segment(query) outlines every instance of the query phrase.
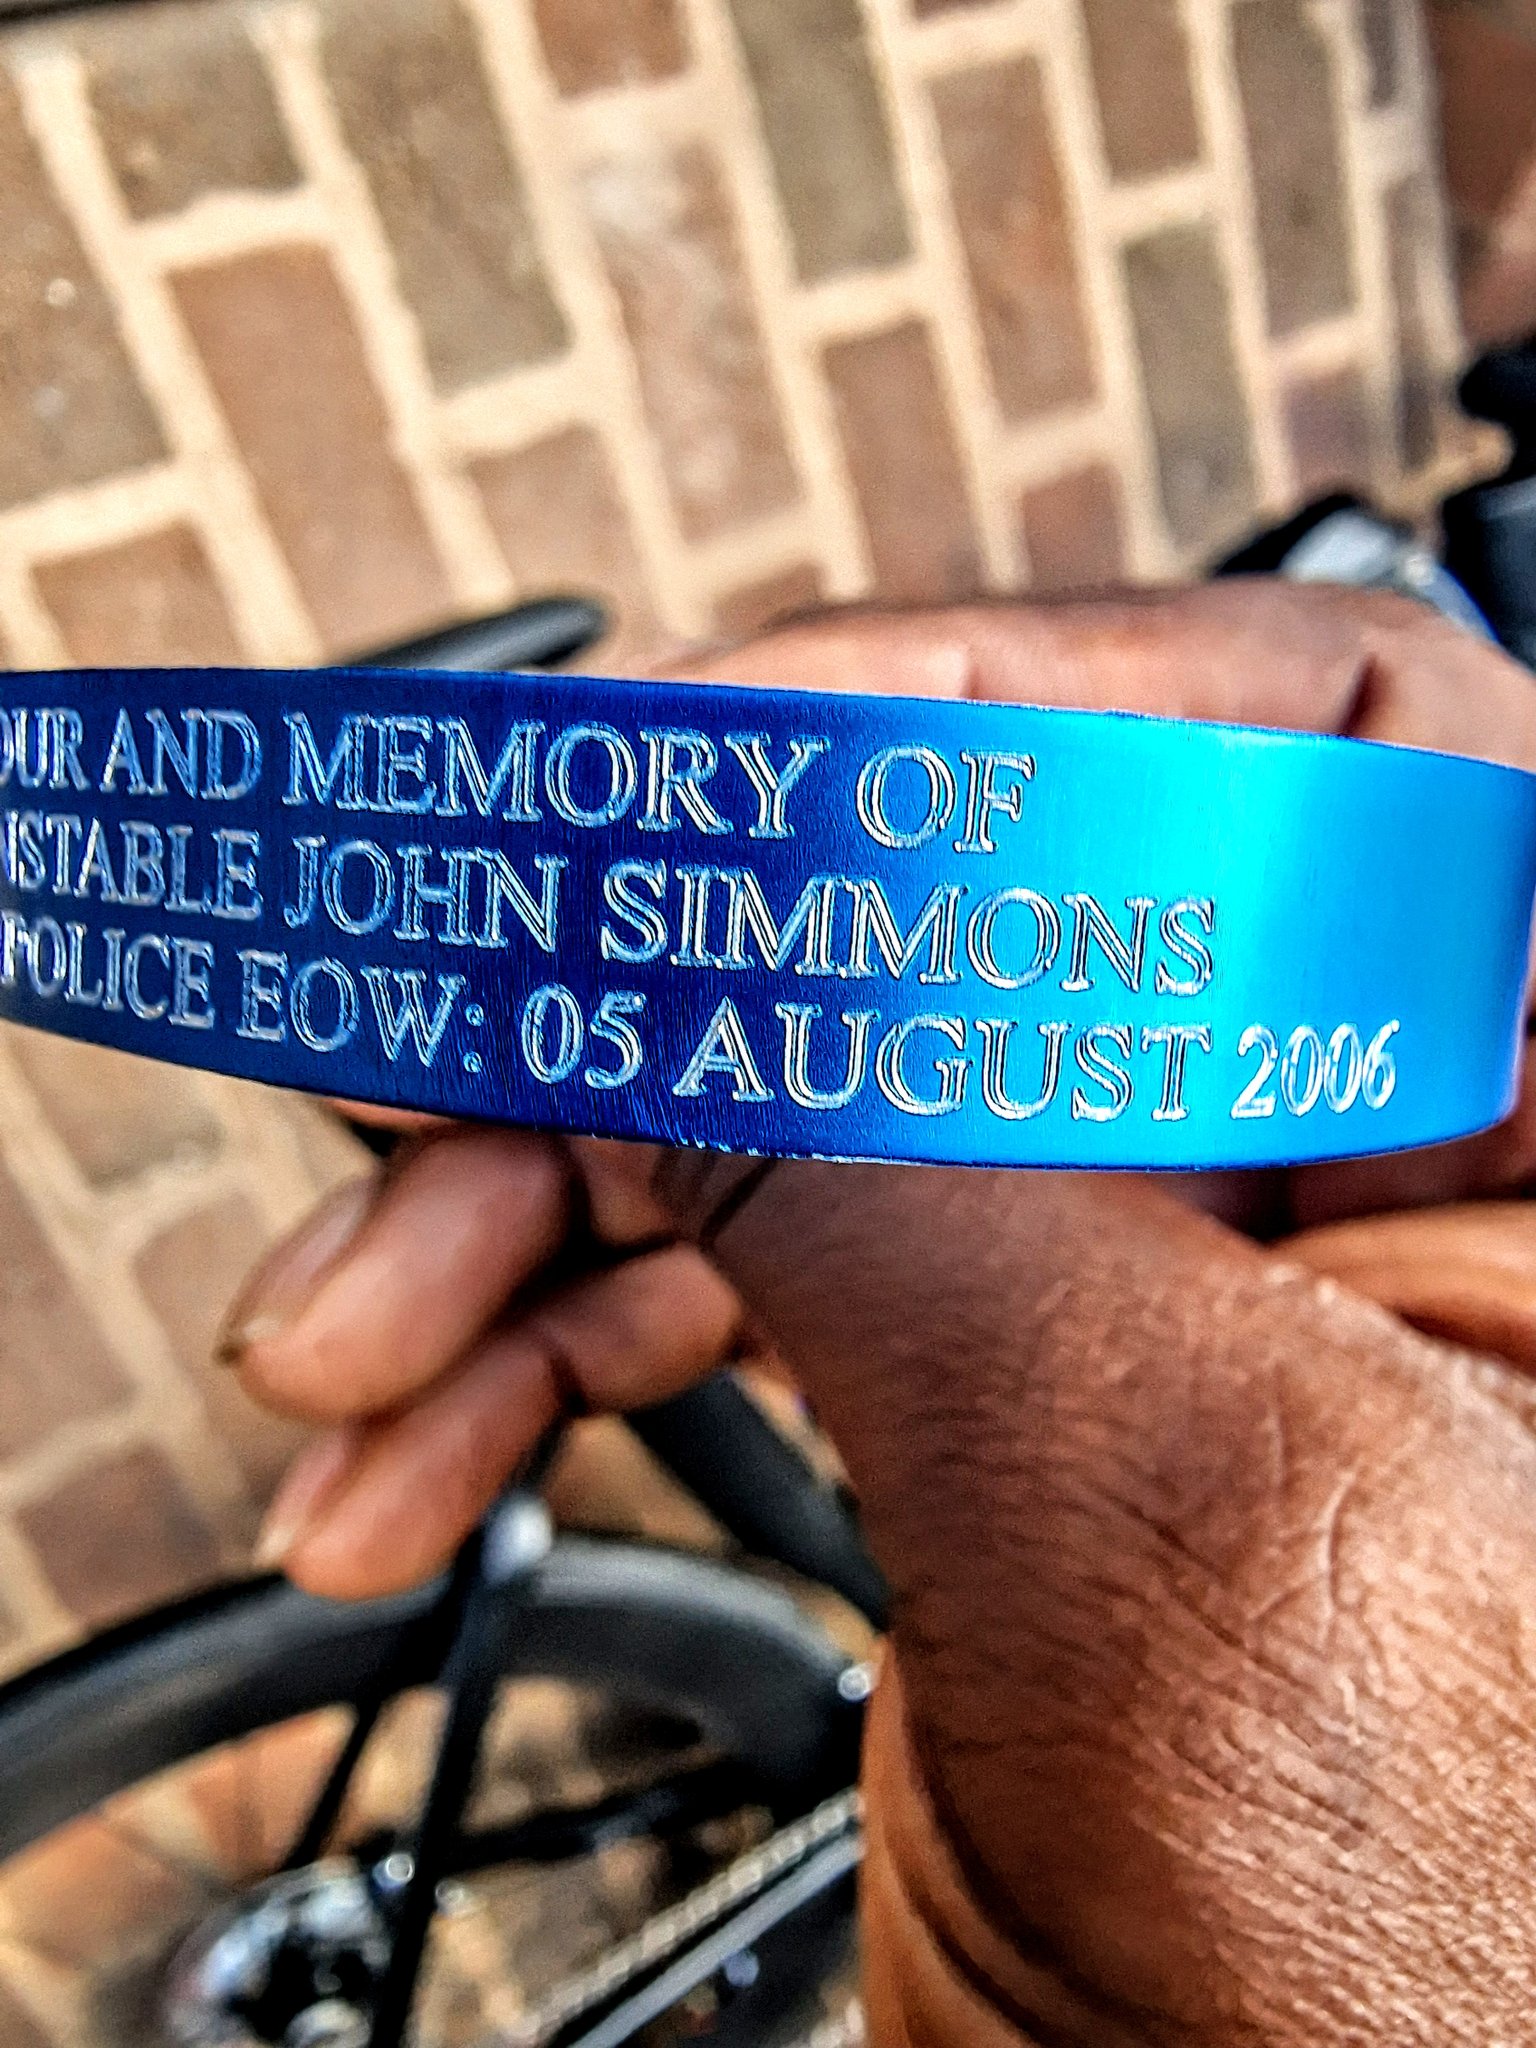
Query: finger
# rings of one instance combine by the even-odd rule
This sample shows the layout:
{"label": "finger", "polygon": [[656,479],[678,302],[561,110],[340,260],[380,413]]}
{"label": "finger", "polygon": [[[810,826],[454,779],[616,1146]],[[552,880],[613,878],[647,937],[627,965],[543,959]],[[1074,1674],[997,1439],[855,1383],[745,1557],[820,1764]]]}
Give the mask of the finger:
{"label": "finger", "polygon": [[1428,1334],[1501,1356],[1527,1373],[1536,1373],[1536,1204],[1525,1202],[1483,1202],[1416,1212],[1365,1217],[1308,1231],[1283,1242],[1283,1255],[1368,1297]]}
{"label": "finger", "polygon": [[333,1597],[369,1597],[417,1583],[447,1561],[573,1394],[585,1405],[608,1409],[659,1399],[701,1379],[727,1357],[739,1326],[740,1306],[733,1290],[695,1249],[677,1246],[593,1277],[541,1306],[535,1316],[484,1338],[464,1361],[402,1412],[331,1439],[296,1471],[272,1507],[261,1562],[280,1563],[307,1589]]}
{"label": "finger", "polygon": [[1524,671],[1494,648],[1406,599],[1267,579],[1236,579],[1177,591],[1132,593],[1085,602],[971,604],[903,614],[852,611],[807,621],[697,665],[692,673],[787,687],[994,699],[1330,731],[1481,755],[1536,768],[1536,696]]}
{"label": "finger", "polygon": [[[682,1161],[664,1171],[682,1223],[715,1228],[715,1254],[781,1346],[844,1454],[895,1597],[894,1643],[921,1757],[960,1868],[1055,1981],[1090,1991],[1102,2038],[1229,2044],[1237,2011],[1267,2048],[1366,2039],[1358,2014],[1437,2010],[1447,2039],[1522,2027],[1536,1892],[1520,1843],[1536,1821],[1535,1689],[1523,1651],[1536,1590],[1536,1443],[1510,1377],[1492,1362],[1436,1346],[1344,1289],[1325,1285],[1132,1179],[783,1164],[749,1181],[729,1162]],[[1473,1977],[1462,1976],[1465,1901],[1498,1898]],[[1387,1900],[1415,1900],[1413,1953],[1378,1932]]]}
{"label": "finger", "polygon": [[381,1182],[376,1196],[339,1249],[331,1230],[318,1272],[306,1242],[286,1248],[252,1280],[233,1313],[225,1347],[249,1392],[271,1408],[310,1420],[335,1421],[391,1409],[440,1374],[500,1315],[510,1295],[540,1270],[562,1241],[569,1212],[569,1167],[553,1142],[518,1132],[467,1128],[424,1142]]}

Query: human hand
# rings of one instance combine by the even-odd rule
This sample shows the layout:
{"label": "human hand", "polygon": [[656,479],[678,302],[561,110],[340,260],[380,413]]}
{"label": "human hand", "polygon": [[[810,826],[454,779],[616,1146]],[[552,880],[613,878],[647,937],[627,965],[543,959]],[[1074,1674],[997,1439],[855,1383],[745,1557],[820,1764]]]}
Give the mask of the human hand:
{"label": "human hand", "polygon": [[[717,1364],[750,1314],[783,1349],[845,1455],[896,1599],[896,1683],[884,1688],[871,1770],[882,1789],[871,1884],[886,1934],[875,2003],[942,2038],[1190,2042],[1513,2040],[1526,2025],[1536,1903],[1524,1848],[1536,1801],[1527,1625],[1536,1592],[1536,1456],[1527,1386],[1502,1364],[1449,1349],[1253,1243],[1237,1229],[1517,1188],[1536,1165],[1536,1117],[1527,1100],[1500,1134],[1399,1162],[1187,1182],[742,1162],[483,1130],[428,1131],[380,1192],[344,1196],[260,1278],[241,1308],[234,1346],[246,1384],[276,1407],[339,1426],[274,1510],[289,1570],[316,1590],[358,1594],[402,1583],[440,1563],[570,1391],[603,1408],[660,1398]],[[976,608],[898,620],[852,616],[774,636],[724,663],[734,679],[1010,697],[1333,729],[1536,764],[1536,692],[1512,666],[1425,616],[1388,601],[1259,584],[1092,606]],[[1438,1330],[1525,1357],[1536,1316],[1536,1229],[1505,1232],[1501,1315],[1464,1325],[1466,1223],[1432,1313],[1433,1220],[1404,1262],[1362,1222],[1300,1240],[1296,1252],[1350,1271]]]}

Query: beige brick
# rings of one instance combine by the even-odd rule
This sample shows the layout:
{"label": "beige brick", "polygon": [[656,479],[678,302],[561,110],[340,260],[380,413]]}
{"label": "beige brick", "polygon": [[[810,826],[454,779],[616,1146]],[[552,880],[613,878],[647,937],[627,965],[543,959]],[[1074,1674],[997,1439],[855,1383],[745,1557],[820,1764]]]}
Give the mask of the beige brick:
{"label": "beige brick", "polygon": [[808,562],[797,564],[732,591],[717,601],[714,615],[719,631],[732,638],[746,638],[794,614],[817,608],[825,599],[820,567]]}
{"label": "beige brick", "polygon": [[45,1497],[28,1504],[15,1518],[61,1602],[86,1626],[100,1626],[214,1580],[219,1574],[219,1551],[213,1535],[161,1451],[143,1445],[76,1472]]}
{"label": "beige brick", "polygon": [[228,1197],[179,1217],[142,1250],[135,1271],[146,1301],[163,1328],[184,1373],[200,1392],[217,1436],[234,1451],[256,1502],[265,1502],[303,1440],[305,1432],[264,1411],[249,1399],[228,1367],[214,1362],[214,1349],[227,1308],[268,1245],[270,1233],[250,1202],[242,1197]]}
{"label": "beige brick", "polygon": [[10,77],[0,70],[0,344],[0,505],[9,505],[151,462],[165,454],[163,438],[126,356],[108,300],[43,170]]}
{"label": "beige brick", "polygon": [[449,391],[558,353],[568,342],[566,323],[551,290],[518,172],[498,124],[472,32],[456,0],[329,0],[323,15],[325,67],[351,150],[363,166],[393,251],[399,285],[417,320],[434,380]]}
{"label": "beige brick", "polygon": [[529,595],[560,590],[597,597],[610,611],[615,627],[604,643],[604,657],[618,665],[645,663],[664,642],[608,456],[594,431],[573,426],[522,449],[480,460],[471,469],[489,519],[520,590]]}
{"label": "beige brick", "polygon": [[1117,474],[1108,464],[1094,464],[1035,486],[1022,496],[1019,516],[1029,564],[1031,590],[1044,594],[1072,590],[1083,591],[1114,586],[1126,578],[1121,487]]}
{"label": "beige brick", "polygon": [[327,256],[314,248],[292,246],[256,252],[182,272],[173,279],[174,293],[270,519],[328,648],[360,652],[440,620],[451,606],[448,587],[415,498],[395,454],[388,416],[369,375],[356,330]]}
{"label": "beige brick", "polygon": [[1231,13],[1234,54],[1247,137],[1267,292],[1268,325],[1272,335],[1285,336],[1316,320],[1349,311],[1356,294],[1342,150],[1335,113],[1332,67],[1328,47],[1303,0],[1240,0]]}
{"label": "beige brick", "polygon": [[687,60],[686,36],[676,0],[533,0],[533,9],[549,66],[561,91],[570,95],[668,77],[682,70]]}
{"label": "beige brick", "polygon": [[120,1953],[138,1946],[147,1930],[170,1929],[179,1917],[189,1917],[207,1898],[198,1885],[105,1818],[90,1816],[68,1825],[7,1864],[0,1876],[0,1934],[56,1962],[105,1970]]}
{"label": "beige brick", "polygon": [[1428,195],[1420,179],[1410,177],[1391,190],[1385,199],[1393,302],[1397,333],[1398,379],[1397,406],[1398,454],[1408,469],[1420,467],[1435,456],[1451,401],[1448,373],[1437,360],[1426,315],[1424,271],[1434,263],[1434,242]]}
{"label": "beige brick", "polygon": [[983,583],[982,563],[952,424],[926,327],[916,321],[835,344],[826,351],[825,364],[847,461],[864,522],[878,593],[891,600],[954,599],[974,594]]}
{"label": "beige brick", "polygon": [[86,1181],[107,1191],[149,1169],[172,1165],[193,1166],[212,1162],[221,1146],[221,1130],[194,1078],[147,1060],[35,1032],[7,1029],[5,1048],[21,1069],[56,1134],[68,1148]]}
{"label": "beige brick", "polygon": [[788,506],[797,496],[797,481],[777,409],[730,203],[715,158],[705,147],[691,145],[675,153],[611,158],[589,169],[583,179],[587,205],[619,298],[655,437],[664,460],[680,524],[689,538],[702,539],[751,517]]}
{"label": "beige brick", "polygon": [[1188,44],[1177,0],[1082,0],[1106,154],[1113,177],[1120,180],[1141,179],[1195,160],[1200,154],[1201,138],[1195,109]]}
{"label": "beige brick", "polygon": [[875,77],[858,0],[728,0],[753,82],[801,277],[811,281],[842,270],[887,265],[909,254],[911,244],[895,167],[891,133]]}
{"label": "beige brick", "polygon": [[1298,496],[1311,497],[1339,487],[1369,491],[1379,468],[1370,396],[1360,369],[1352,367],[1295,382],[1284,396],[1284,413]]}
{"label": "beige brick", "polygon": [[1388,105],[1397,99],[1402,84],[1403,38],[1412,33],[1413,0],[1358,0],[1359,30],[1367,61],[1370,102],[1374,106]]}
{"label": "beige brick", "polygon": [[72,660],[82,666],[226,665],[240,662],[240,647],[200,537],[187,525],[179,524],[133,540],[35,565],[34,579]]}
{"label": "beige brick", "polygon": [[131,213],[141,218],[175,212],[210,191],[282,191],[300,183],[300,173],[286,137],[269,79],[235,9],[221,4],[103,11],[86,18],[78,37],[89,68],[90,94],[101,138]]}
{"label": "beige brick", "polygon": [[0,1457],[12,1458],[40,1443],[67,1423],[108,1411],[128,1395],[124,1375],[107,1348],[97,1324],[80,1299],[74,1281],[48,1243],[12,1178],[0,1171],[0,1243],[5,1249],[0,1271]]}
{"label": "beige brick", "polygon": [[1258,501],[1250,429],[1232,338],[1229,290],[1213,235],[1205,228],[1175,228],[1131,245],[1125,253],[1126,276],[1156,450],[1162,501],[1170,533],[1180,548],[1208,553],[1240,534],[1251,521]]}
{"label": "beige brick", "polygon": [[1000,408],[1006,417],[1020,419],[1094,395],[1093,350],[1054,134],[1044,100],[1039,64],[1031,58],[948,77],[935,86],[935,101],[955,209]]}

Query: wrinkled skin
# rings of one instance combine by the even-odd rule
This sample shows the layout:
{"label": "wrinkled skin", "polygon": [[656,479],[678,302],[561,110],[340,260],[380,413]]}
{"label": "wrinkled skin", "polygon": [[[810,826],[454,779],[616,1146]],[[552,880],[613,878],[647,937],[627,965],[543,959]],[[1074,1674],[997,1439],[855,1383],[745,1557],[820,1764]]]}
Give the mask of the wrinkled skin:
{"label": "wrinkled skin", "polygon": [[[234,1315],[228,1348],[248,1388],[276,1408],[333,1426],[276,1504],[267,1547],[304,1586],[350,1597],[401,1585],[437,1566],[564,1400],[618,1408],[679,1389],[725,1356],[747,1325],[766,1331],[811,1396],[852,1472],[897,1612],[867,1765],[875,1837],[865,1903],[876,2039],[924,2048],[1099,2044],[1515,2043],[1536,2037],[1536,1396],[1525,1375],[1536,1355],[1536,1105],[1528,1088],[1512,1121],[1494,1135],[1399,1159],[1281,1174],[1170,1179],[779,1164],[737,1201],[742,1161],[429,1125],[382,1185],[343,1194],[259,1275]],[[1024,699],[1336,730],[1536,765],[1536,686],[1498,656],[1397,602],[1258,584],[1100,603],[839,617],[784,631],[699,670],[749,681]],[[556,1254],[588,1265],[553,1293],[534,1284]]]}

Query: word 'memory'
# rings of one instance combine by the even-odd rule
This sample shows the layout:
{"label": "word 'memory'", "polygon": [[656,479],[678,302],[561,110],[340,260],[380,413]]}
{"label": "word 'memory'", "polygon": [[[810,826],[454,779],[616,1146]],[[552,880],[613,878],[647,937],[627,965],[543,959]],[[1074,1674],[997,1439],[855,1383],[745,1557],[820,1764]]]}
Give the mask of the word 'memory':
{"label": "word 'memory'", "polygon": [[[772,737],[764,731],[726,732],[720,742],[692,728],[644,727],[633,737],[604,721],[583,721],[553,730],[537,719],[512,723],[496,748],[483,751],[464,719],[348,714],[324,745],[304,713],[289,713],[285,805],[394,816],[479,817],[532,826],[552,817],[577,830],[600,830],[627,821],[642,832],[730,836],[741,827],[752,840],[792,839],[789,800],[813,766],[830,752],[831,741],[811,734],[790,737],[776,761]],[[862,763],[853,793],[856,819],[874,842],[895,851],[921,846],[954,826],[957,852],[994,853],[993,823],[999,816],[1018,821],[1036,764],[1030,755],[961,749],[956,764],[930,745],[904,744],[883,748]]]}

